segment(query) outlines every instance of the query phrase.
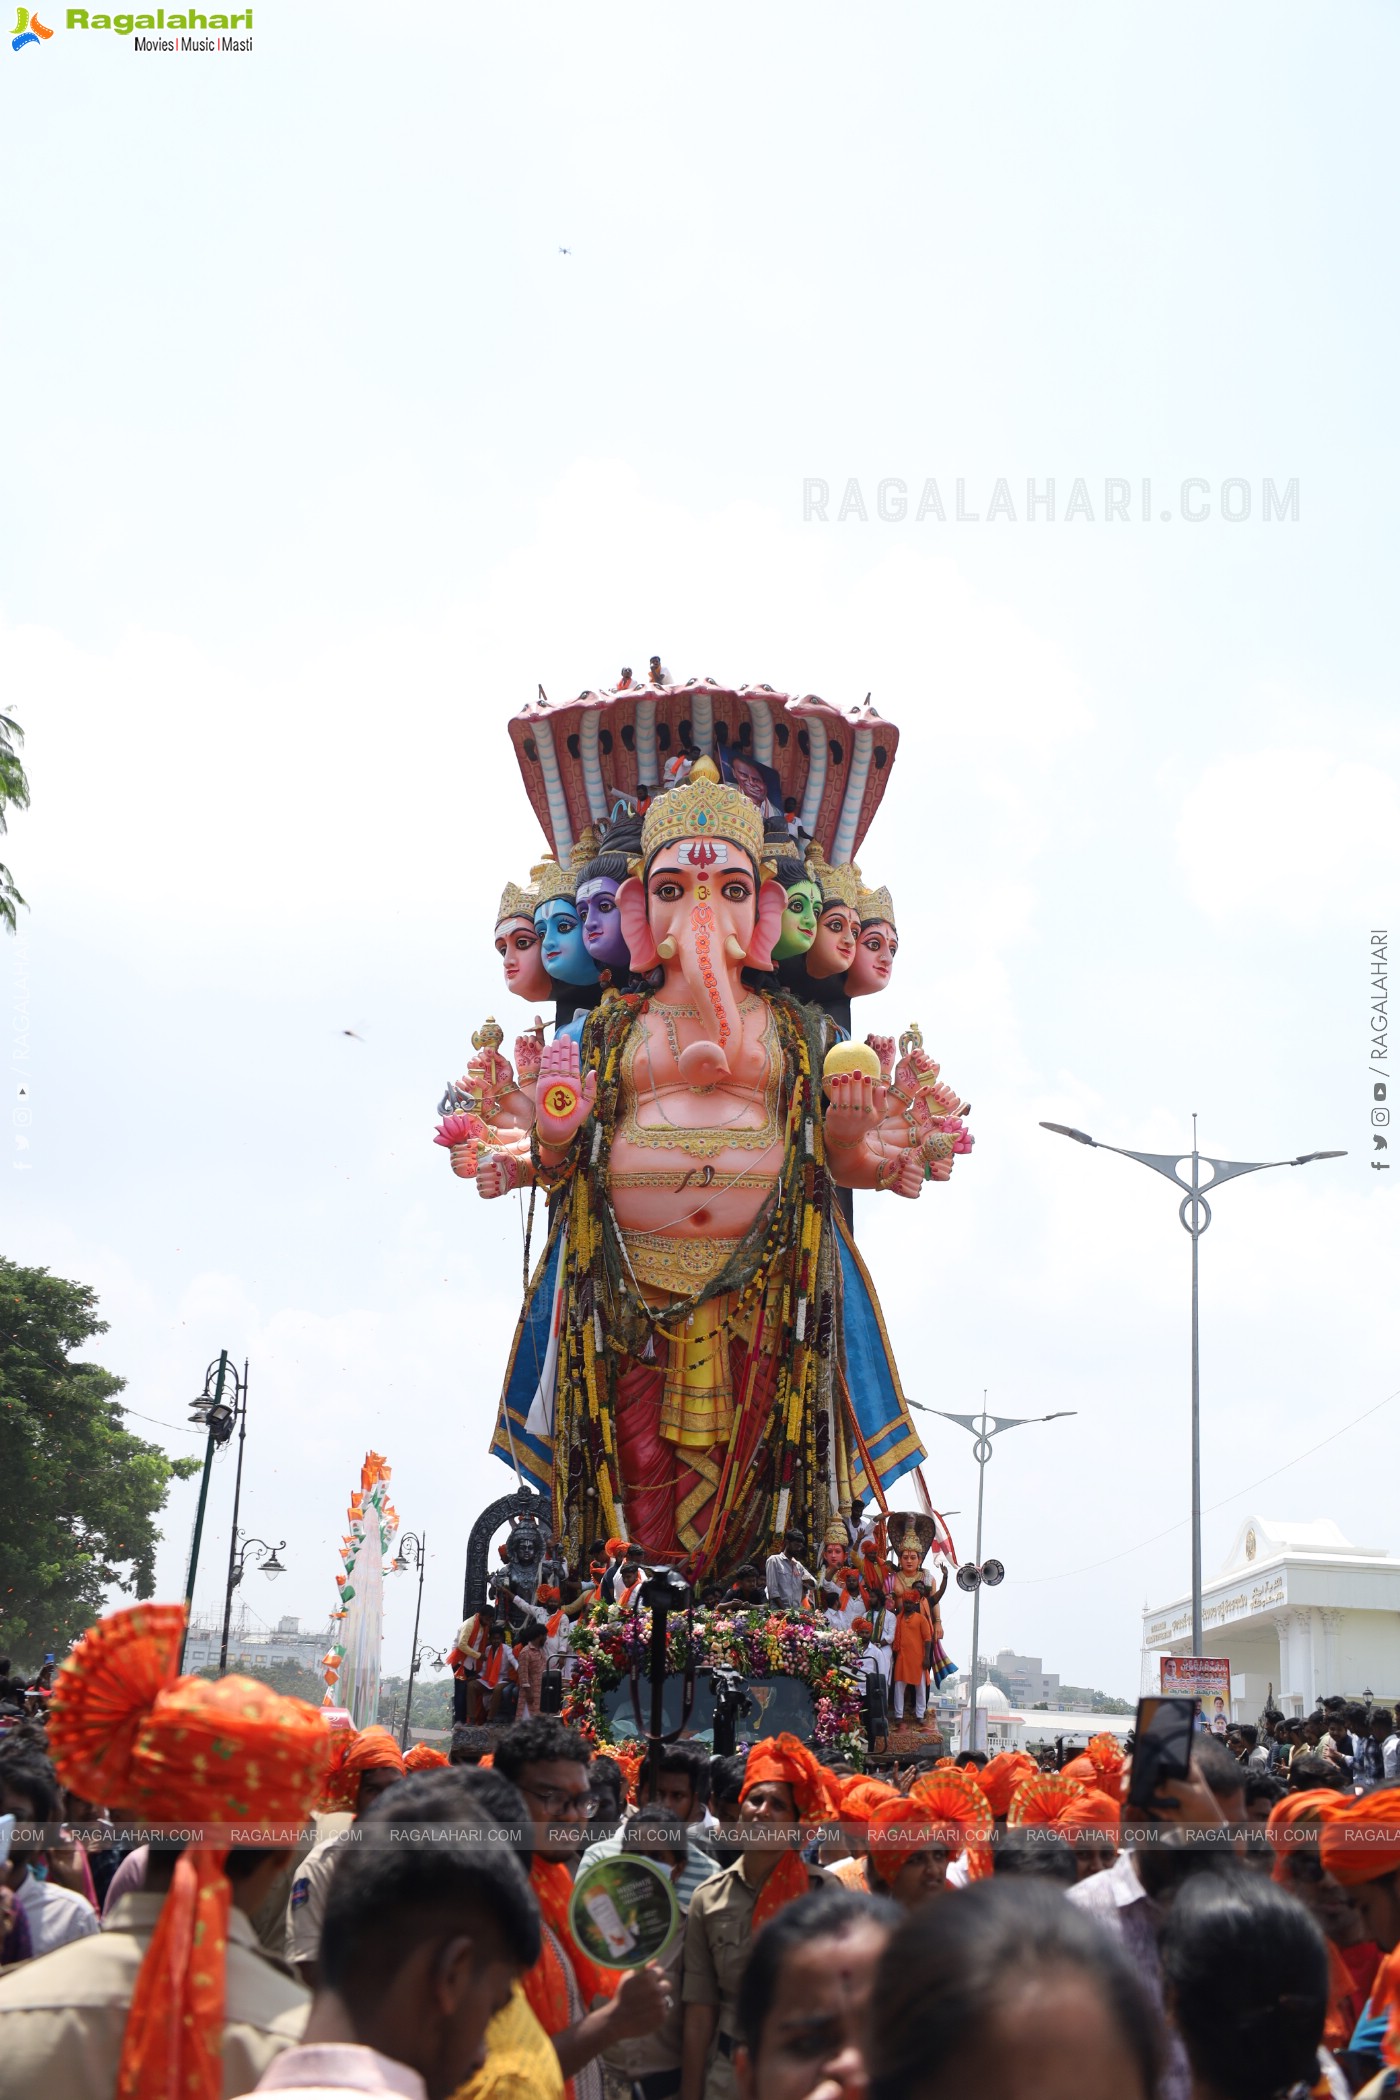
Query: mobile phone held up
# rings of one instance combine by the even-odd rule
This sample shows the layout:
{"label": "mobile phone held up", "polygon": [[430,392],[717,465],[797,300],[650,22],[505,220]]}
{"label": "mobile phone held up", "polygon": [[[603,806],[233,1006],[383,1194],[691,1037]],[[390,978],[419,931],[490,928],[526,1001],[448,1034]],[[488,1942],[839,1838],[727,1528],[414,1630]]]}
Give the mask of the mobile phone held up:
{"label": "mobile phone held up", "polygon": [[1162,1784],[1188,1778],[1195,1730],[1195,1701],[1187,1696],[1147,1696],[1138,1701],[1128,1797],[1130,1807],[1149,1811]]}

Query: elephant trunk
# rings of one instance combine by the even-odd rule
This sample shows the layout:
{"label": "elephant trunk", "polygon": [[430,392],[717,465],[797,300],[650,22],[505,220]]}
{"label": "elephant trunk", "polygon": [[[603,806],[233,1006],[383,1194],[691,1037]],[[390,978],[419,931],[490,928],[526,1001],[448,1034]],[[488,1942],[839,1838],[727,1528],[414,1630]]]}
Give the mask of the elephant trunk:
{"label": "elephant trunk", "polygon": [[696,904],[691,913],[690,939],[681,952],[681,967],[705,1036],[681,1050],[678,1063],[682,1076],[693,1088],[712,1084],[730,1074],[730,1049],[739,1043],[742,1027],[731,977],[733,966],[726,953],[725,941],[710,903]]}

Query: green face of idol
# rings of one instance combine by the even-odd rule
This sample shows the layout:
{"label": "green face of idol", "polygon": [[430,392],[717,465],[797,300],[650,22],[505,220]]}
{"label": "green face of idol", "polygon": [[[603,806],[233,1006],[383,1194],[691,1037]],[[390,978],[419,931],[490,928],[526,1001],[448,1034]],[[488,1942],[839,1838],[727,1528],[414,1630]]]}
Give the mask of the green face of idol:
{"label": "green face of idol", "polygon": [[787,891],[787,902],[782,919],[781,932],[771,951],[775,960],[784,960],[807,952],[814,941],[821,909],[821,891],[815,882],[804,880],[792,885]]}

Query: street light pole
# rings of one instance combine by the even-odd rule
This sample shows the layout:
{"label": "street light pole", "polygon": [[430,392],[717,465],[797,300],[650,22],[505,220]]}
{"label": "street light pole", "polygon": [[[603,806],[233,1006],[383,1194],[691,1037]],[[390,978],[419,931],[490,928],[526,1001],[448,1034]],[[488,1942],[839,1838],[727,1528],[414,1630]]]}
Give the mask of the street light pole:
{"label": "street light pole", "polygon": [[[1203,1648],[1200,1442],[1199,1307],[1199,1240],[1211,1222],[1211,1208],[1206,1196],[1230,1179],[1279,1166],[1295,1166],[1346,1156],[1345,1150],[1318,1151],[1290,1159],[1265,1162],[1238,1162],[1204,1157],[1199,1153],[1196,1112],[1192,1112],[1193,1132],[1190,1181],[1181,1174],[1182,1155],[1146,1153],[1106,1144],[1073,1127],[1043,1121],[1039,1126],[1080,1144],[1117,1153],[1152,1169],[1186,1192],[1177,1213],[1192,1242],[1191,1295],[1191,1513],[1192,1650],[1199,1657]],[[1210,1170],[1204,1182],[1201,1177],[1202,1163]]]}
{"label": "street light pole", "polygon": [[274,1580],[287,1570],[277,1555],[287,1547],[285,1539],[273,1545],[259,1538],[247,1537],[235,1533],[234,1548],[231,1553],[225,1607],[223,1638],[220,1659],[220,1675],[226,1672],[228,1637],[233,1591],[242,1581],[248,1554],[254,1548],[262,1549],[263,1557],[259,1565],[267,1579]]}
{"label": "street light pole", "polygon": [[219,1668],[221,1676],[226,1670],[231,1610],[233,1591],[243,1569],[240,1561],[238,1578],[234,1572],[237,1549],[241,1491],[241,1479],[246,1436],[247,1362],[246,1358],[242,1380],[233,1372],[233,1408],[239,1431],[225,1607],[221,1637]]}
{"label": "street light pole", "polygon": [[970,1665],[970,1708],[972,1740],[968,1748],[984,1748],[982,1721],[977,1699],[980,1622],[980,1593],[985,1578],[994,1584],[1002,1579],[999,1565],[989,1564],[991,1575],[985,1575],[982,1559],[985,1470],[992,1454],[992,1439],[1013,1427],[1065,1418],[1077,1411],[1059,1411],[1036,1418],[991,1417],[987,1410],[985,1390],[983,1410],[977,1415],[960,1415],[911,1403],[921,1411],[936,1414],[966,1429],[974,1438],[973,1454],[979,1469],[975,1556],[973,1567],[958,1570],[960,1586],[973,1589],[972,1655]]}
{"label": "street light pole", "polygon": [[410,1665],[400,1737],[400,1750],[406,1750],[410,1722],[414,1681],[420,1657],[418,1643],[426,1549],[426,1534],[418,1535],[410,1532],[401,1535],[395,1566],[399,1571],[416,1565],[418,1570],[418,1584]]}
{"label": "street light pole", "polygon": [[185,1597],[185,1629],[182,1633],[178,1669],[183,1671],[212,1465],[215,1449],[227,1442],[233,1428],[234,1412],[223,1399],[228,1367],[228,1352],[222,1349],[218,1359],[208,1367],[202,1395],[191,1405],[192,1420],[207,1430],[206,1451],[188,1564]]}

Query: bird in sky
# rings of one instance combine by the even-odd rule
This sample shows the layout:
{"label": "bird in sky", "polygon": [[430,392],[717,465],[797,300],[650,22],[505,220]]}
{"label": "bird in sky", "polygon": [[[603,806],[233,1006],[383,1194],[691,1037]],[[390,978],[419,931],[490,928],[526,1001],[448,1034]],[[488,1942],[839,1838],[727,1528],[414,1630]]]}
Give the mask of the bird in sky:
{"label": "bird in sky", "polygon": [[559,244],[558,251],[561,255],[572,255],[572,249]]}
{"label": "bird in sky", "polygon": [[341,1031],[343,1036],[351,1038],[362,1043],[365,1039],[352,1029],[346,1028]]}

